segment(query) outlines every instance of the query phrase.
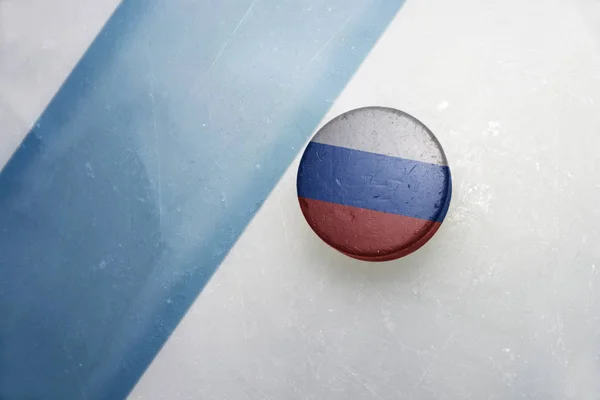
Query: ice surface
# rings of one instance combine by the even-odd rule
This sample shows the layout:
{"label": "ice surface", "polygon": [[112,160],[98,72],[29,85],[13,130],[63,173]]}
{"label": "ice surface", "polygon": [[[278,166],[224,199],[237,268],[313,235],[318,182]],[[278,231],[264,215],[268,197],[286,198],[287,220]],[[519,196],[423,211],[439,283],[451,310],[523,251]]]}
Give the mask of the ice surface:
{"label": "ice surface", "polygon": [[225,398],[384,399],[591,399],[600,398],[600,230],[600,189],[598,148],[600,144],[600,12],[597,2],[535,1],[420,0],[407,3],[323,122],[349,109],[374,104],[400,108],[418,117],[432,129],[445,147],[454,178],[454,198],[446,221],[434,239],[417,253],[402,260],[376,266],[348,259],[325,246],[308,228],[295,202],[295,178],[297,163],[293,164],[134,391],[132,399],[213,397]]}

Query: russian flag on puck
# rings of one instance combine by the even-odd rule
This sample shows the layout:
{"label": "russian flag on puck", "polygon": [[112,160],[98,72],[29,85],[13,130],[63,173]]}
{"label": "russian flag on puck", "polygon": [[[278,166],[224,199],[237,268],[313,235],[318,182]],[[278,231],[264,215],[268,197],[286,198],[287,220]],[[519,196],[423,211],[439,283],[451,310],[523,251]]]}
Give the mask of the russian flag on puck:
{"label": "russian flag on puck", "polygon": [[336,118],[322,128],[307,146],[299,168],[297,184],[298,195],[302,211],[312,229],[328,244],[351,257],[371,261],[385,261],[402,257],[418,249],[434,235],[445,217],[451,199],[451,176],[443,149],[431,131],[410,115],[397,110],[379,107],[370,107],[351,111]]}

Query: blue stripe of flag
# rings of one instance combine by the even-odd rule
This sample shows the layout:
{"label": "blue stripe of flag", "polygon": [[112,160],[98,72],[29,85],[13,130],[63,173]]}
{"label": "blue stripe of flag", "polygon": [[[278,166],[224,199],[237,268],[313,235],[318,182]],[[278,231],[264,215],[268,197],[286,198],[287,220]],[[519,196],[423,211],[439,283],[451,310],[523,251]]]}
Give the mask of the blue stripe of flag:
{"label": "blue stripe of flag", "polygon": [[298,195],[301,197],[427,220],[440,222],[444,219],[450,194],[450,173],[448,167],[324,144],[310,142],[302,159],[298,177]]}

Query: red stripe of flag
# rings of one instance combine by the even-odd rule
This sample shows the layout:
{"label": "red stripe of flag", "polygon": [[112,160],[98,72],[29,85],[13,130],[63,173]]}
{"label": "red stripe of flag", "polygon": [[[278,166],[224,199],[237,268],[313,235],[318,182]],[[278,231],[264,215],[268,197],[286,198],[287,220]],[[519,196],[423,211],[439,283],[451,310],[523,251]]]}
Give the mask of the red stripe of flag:
{"label": "red stripe of flag", "polygon": [[[441,223],[395,214],[387,213],[322,201],[304,198],[299,198],[301,208],[309,224],[322,239],[333,247],[355,258],[370,261],[389,261],[410,254],[425,244],[435,234]],[[408,242],[412,237],[417,239]],[[397,245],[402,242],[402,246]]]}

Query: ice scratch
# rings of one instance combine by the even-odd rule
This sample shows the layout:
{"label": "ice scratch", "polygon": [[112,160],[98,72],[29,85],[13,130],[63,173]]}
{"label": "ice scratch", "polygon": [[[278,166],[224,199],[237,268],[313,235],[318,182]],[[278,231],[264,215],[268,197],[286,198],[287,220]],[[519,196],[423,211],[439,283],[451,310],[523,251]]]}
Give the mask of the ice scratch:
{"label": "ice scratch", "polygon": [[[438,352],[431,360],[423,371],[421,375],[414,385],[413,385],[408,394],[408,398],[412,398],[415,390],[421,386],[427,377],[432,371],[435,364],[439,356]],[[455,335],[453,332],[447,338],[441,348],[442,351],[446,350],[450,344],[454,341]]]}
{"label": "ice scratch", "polygon": [[160,156],[158,134],[157,129],[156,116],[155,103],[153,94],[150,91],[149,95],[151,99],[152,107],[153,127],[156,162],[157,164],[157,183],[158,197],[158,201],[159,211],[158,209],[159,217],[159,225],[162,230],[162,215],[163,211],[162,192],[161,160]]}
{"label": "ice scratch", "polygon": [[223,45],[217,54],[211,65],[211,68],[217,63],[233,38],[239,29],[243,24],[246,20],[255,4],[259,0],[253,0],[252,2],[243,16],[240,20],[237,25],[229,36],[225,41]]}
{"label": "ice scratch", "polygon": [[343,365],[342,364],[342,368],[358,383],[367,391],[373,395],[376,399],[383,400],[383,398],[369,385],[359,377],[357,373],[351,370],[347,366]]}
{"label": "ice scratch", "polygon": [[352,16],[350,15],[344,22],[341,26],[324,44],[315,54],[310,60],[307,64],[308,65],[312,64],[321,54],[328,46],[343,30],[349,21],[351,20]]}

